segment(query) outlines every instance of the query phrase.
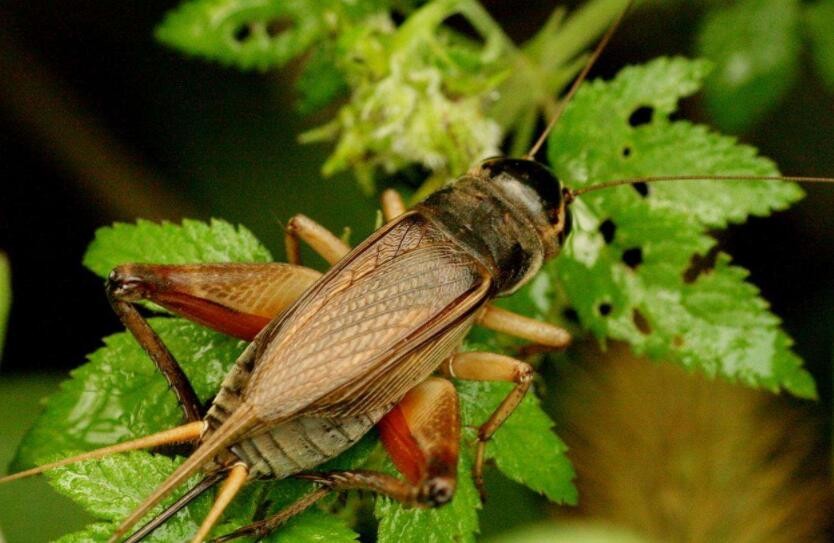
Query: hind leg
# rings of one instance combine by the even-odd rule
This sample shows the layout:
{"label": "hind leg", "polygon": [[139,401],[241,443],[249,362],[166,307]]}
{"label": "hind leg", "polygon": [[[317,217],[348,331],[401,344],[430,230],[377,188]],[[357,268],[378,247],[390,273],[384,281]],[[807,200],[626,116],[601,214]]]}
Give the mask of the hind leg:
{"label": "hind leg", "polygon": [[106,285],[107,294],[113,308],[125,326],[133,335],[168,381],[183,408],[187,422],[193,422],[202,419],[203,409],[190,382],[171,352],[134,305],[141,301],[150,301],[190,320],[241,339],[252,340],[265,325],[293,302],[311,284],[321,275],[316,271],[301,267],[275,263],[271,264],[220,264],[172,265],[129,264],[118,266],[111,272]]}
{"label": "hind leg", "polygon": [[458,398],[454,386],[445,379],[432,377],[410,391],[397,406],[380,421],[378,428],[382,442],[397,468],[406,477],[402,479],[380,472],[359,470],[302,474],[297,477],[320,483],[321,487],[271,517],[244,527],[217,539],[213,543],[227,542],[242,536],[264,537],[285,522],[331,492],[358,489],[381,493],[409,506],[422,507],[437,507],[451,500],[456,487],[460,429]]}

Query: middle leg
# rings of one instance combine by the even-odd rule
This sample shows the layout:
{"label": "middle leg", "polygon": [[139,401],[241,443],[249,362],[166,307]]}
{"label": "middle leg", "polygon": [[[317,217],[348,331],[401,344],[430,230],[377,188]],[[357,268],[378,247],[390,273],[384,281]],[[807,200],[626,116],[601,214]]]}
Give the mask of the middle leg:
{"label": "middle leg", "polygon": [[476,484],[483,495],[483,469],[486,444],[519,405],[531,386],[534,373],[533,368],[527,363],[500,354],[485,352],[463,352],[455,355],[441,366],[441,372],[448,376],[462,380],[510,382],[516,384],[486,421],[478,429],[476,454],[473,473]]}

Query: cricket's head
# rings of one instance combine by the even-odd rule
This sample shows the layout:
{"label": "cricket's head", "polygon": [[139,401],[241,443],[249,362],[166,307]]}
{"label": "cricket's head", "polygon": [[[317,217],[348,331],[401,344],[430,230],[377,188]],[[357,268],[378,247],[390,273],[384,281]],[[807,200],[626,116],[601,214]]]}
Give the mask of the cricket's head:
{"label": "cricket's head", "polygon": [[498,157],[485,160],[478,166],[480,175],[487,177],[512,206],[522,213],[535,228],[543,246],[545,260],[558,254],[564,240],[571,230],[572,222],[566,192],[553,172],[536,160]]}

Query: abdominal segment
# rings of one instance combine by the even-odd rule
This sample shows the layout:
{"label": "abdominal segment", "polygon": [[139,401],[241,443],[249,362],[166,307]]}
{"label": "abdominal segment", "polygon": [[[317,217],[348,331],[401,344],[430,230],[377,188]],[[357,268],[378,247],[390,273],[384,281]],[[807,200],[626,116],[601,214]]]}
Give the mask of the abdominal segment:
{"label": "abdominal segment", "polygon": [[230,449],[250,467],[250,477],[255,478],[280,478],[311,469],[335,457],[354,444],[378,422],[383,414],[381,410],[378,414],[357,416],[337,419],[311,416],[303,416],[282,424],[263,433],[243,440]]}

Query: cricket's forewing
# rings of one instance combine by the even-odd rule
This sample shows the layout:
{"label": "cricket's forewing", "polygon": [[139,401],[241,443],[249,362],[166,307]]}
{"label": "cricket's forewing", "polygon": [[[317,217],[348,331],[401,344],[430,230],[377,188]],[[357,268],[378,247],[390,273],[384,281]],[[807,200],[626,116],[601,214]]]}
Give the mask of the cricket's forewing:
{"label": "cricket's forewing", "polygon": [[[287,419],[303,413],[342,417],[347,402],[353,414],[398,401],[408,388],[417,384],[435,369],[431,366],[431,342],[450,337],[450,329],[456,329],[455,338],[464,333],[474,313],[487,299],[490,288],[489,276],[484,267],[423,216],[413,213],[401,217],[366,240],[329,272],[281,318],[272,323],[262,336],[255,370],[244,393],[244,401],[253,407],[255,416],[264,424]],[[355,393],[373,389],[365,404]],[[380,384],[392,385],[380,393]]]}

